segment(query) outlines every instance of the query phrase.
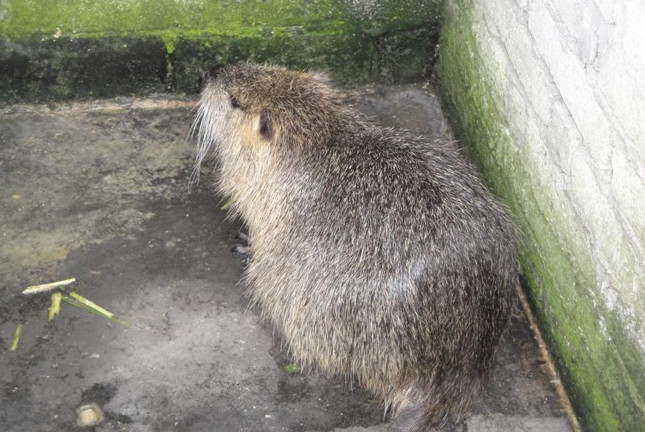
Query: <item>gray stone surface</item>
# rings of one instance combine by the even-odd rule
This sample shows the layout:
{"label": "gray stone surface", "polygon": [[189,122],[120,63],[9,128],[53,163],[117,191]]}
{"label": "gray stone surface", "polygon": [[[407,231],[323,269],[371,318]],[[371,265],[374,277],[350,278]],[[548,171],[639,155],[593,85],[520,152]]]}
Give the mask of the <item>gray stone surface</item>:
{"label": "gray stone surface", "polygon": [[[193,100],[126,100],[46,107],[11,107],[0,116],[0,279],[3,283],[0,300],[0,430],[10,432],[81,431],[75,424],[76,407],[92,401],[103,409],[106,419],[93,430],[146,432],[185,431],[385,431],[382,409],[360,388],[310,371],[289,375],[284,371],[290,357],[268,325],[259,321],[257,311],[249,307],[238,282],[243,275],[243,258],[229,252],[240,226],[236,221],[227,221],[212,190],[213,174],[206,168],[198,185],[189,185],[193,151],[186,139],[192,116]],[[549,381],[542,369],[543,362],[525,319],[518,308],[485,393],[461,426],[447,425],[443,431],[569,431]],[[408,127],[416,133],[444,135],[447,127],[435,98],[417,87],[362,89],[349,95],[365,112],[385,124]],[[129,322],[127,328],[63,304],[62,312],[52,323],[47,321],[48,295],[25,297],[19,293],[26,286],[72,277],[78,280],[72,288]],[[25,326],[17,351],[9,351],[16,323]]]}

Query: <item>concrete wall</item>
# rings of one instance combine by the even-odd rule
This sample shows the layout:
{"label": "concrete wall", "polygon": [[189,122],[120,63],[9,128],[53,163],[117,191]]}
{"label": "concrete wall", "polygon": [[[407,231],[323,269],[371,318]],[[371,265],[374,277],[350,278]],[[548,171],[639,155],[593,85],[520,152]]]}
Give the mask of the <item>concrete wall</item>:
{"label": "concrete wall", "polygon": [[522,263],[530,297],[585,430],[600,431],[645,431],[645,2],[621,0],[448,0],[443,19],[440,63],[437,72],[444,99],[454,121],[455,131],[489,178],[490,183],[511,205],[523,234]]}

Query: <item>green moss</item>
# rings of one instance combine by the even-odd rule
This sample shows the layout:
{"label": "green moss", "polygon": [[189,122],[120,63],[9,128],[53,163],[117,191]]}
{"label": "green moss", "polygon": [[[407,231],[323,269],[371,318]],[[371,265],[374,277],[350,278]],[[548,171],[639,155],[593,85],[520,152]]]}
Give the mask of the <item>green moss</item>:
{"label": "green moss", "polygon": [[344,31],[350,26],[365,30],[378,26],[384,32],[402,31],[436,22],[440,0],[383,0],[369,19],[365,19],[360,13],[353,10],[349,1],[337,0],[278,0],[266,1],[258,0],[220,1],[190,0],[181,1],[173,0],[106,0],[99,2],[88,0],[8,0],[4,3],[5,17],[0,20],[0,34],[10,40],[25,38],[56,38],[58,30],[62,36],[78,38],[107,37],[149,37],[174,32],[175,36],[187,37],[208,34],[245,37],[285,31],[300,27],[309,32],[324,34],[334,34],[334,29]]}
{"label": "green moss", "polygon": [[167,32],[163,33],[162,38],[165,48],[166,52],[168,55],[172,55],[175,51],[175,42],[177,41],[178,37],[177,33],[171,32]]}
{"label": "green moss", "polygon": [[[441,34],[441,57],[437,69],[440,90],[455,132],[485,176],[492,188],[505,199],[514,214],[522,235],[521,261],[530,300],[554,355],[575,407],[586,430],[607,431],[645,430],[643,403],[645,369],[637,349],[624,333],[618,318],[594,302],[587,291],[596,286],[595,271],[584,243],[574,237],[567,238],[575,244],[564,244],[560,233],[553,232],[559,218],[566,222],[566,214],[554,214],[546,195],[530,181],[523,165],[506,130],[505,120],[500,114],[492,87],[480,70],[485,61],[478,56],[481,51],[472,33],[473,24],[468,13],[470,1],[459,1],[459,14],[446,15]],[[566,250],[577,250],[577,256],[571,257]],[[609,318],[604,330],[599,323]]]}
{"label": "green moss", "polygon": [[[171,91],[194,92],[199,89],[202,73],[215,63],[244,60],[267,61],[291,67],[323,69],[342,83],[365,81],[407,82],[422,79],[429,71],[427,48],[436,37],[433,25],[439,0],[384,0],[371,19],[362,19],[361,12],[353,9],[352,2],[344,0],[236,0],[207,1],[203,0],[107,0],[100,2],[85,0],[6,0],[3,4],[5,16],[0,21],[0,68],[8,72],[0,76],[0,92],[6,95],[0,104],[25,100],[38,101],[120,94]],[[107,65],[99,59],[92,65],[92,53],[104,53],[114,62]],[[145,42],[149,51],[132,50],[135,41]],[[153,61],[154,74],[136,57],[143,54],[141,58]],[[91,47],[92,52],[82,52],[77,46]]]}
{"label": "green moss", "polygon": [[221,0],[217,1],[195,0],[178,1],[174,0],[105,0],[100,2],[88,0],[7,0],[4,5],[6,16],[0,22],[0,33],[11,39],[38,37],[51,38],[59,29],[63,35],[76,37],[129,36],[151,36],[167,31],[188,32],[196,30],[208,33],[231,35],[244,35],[245,30],[288,28],[302,26],[311,31],[317,29],[321,30],[351,21],[360,26],[383,26],[385,31],[400,31],[435,21],[440,2],[436,0],[384,0],[382,4],[369,19],[364,19],[352,10],[351,2],[339,0],[318,0],[314,2],[303,0],[243,0],[239,1]]}
{"label": "green moss", "polygon": [[305,23],[313,25],[342,18],[342,11],[335,0],[322,0],[308,4],[302,1],[274,0],[270,2],[254,0],[248,0],[236,2],[219,1],[134,0],[125,2],[120,0],[106,0],[99,2],[87,0],[8,0],[8,18],[0,22],[0,30],[11,38],[26,37],[50,37],[58,28],[66,35],[85,37],[92,35],[119,36],[125,34],[130,36],[149,35],[165,30],[201,29],[208,31],[225,31],[239,27],[254,27],[263,25],[278,26],[293,26]]}

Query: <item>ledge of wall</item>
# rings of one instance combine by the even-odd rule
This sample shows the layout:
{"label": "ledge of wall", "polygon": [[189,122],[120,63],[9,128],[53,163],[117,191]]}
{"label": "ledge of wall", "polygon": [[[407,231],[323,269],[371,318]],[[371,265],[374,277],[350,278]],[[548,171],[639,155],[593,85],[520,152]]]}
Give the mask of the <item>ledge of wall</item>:
{"label": "ledge of wall", "polygon": [[640,117],[645,110],[645,81],[641,72],[645,69],[645,5],[618,1],[574,3],[508,1],[448,0],[443,18],[440,60],[437,70],[441,91],[456,134],[485,173],[490,184],[510,205],[522,233],[522,264],[529,295],[585,431],[645,431],[645,124]]}
{"label": "ledge of wall", "polygon": [[107,0],[99,2],[80,0],[0,0],[0,103],[33,102],[167,92],[195,93],[199,90],[202,74],[216,63],[226,63],[249,59],[260,62],[268,61],[295,68],[323,70],[340,83],[380,81],[387,82],[417,81],[427,76],[432,66],[428,50],[433,49],[438,18],[439,0],[317,0],[230,1],[182,0]]}

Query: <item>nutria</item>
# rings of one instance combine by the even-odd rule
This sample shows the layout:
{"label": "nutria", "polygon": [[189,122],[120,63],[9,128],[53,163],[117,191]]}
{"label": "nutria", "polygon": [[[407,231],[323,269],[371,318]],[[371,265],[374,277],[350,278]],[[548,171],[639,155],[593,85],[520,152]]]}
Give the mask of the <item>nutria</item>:
{"label": "nutria", "polygon": [[508,320],[518,278],[514,226],[504,210],[450,143],[430,141],[401,131],[378,127],[347,106],[321,75],[289,71],[280,67],[244,63],[213,69],[206,79],[194,127],[198,143],[195,172],[212,149],[218,162],[220,192],[232,199],[234,213],[242,217],[247,227],[252,251],[246,274],[251,299],[280,331],[298,362],[359,383],[375,393],[395,416],[389,431],[424,431],[454,413],[460,413],[477,394]]}

